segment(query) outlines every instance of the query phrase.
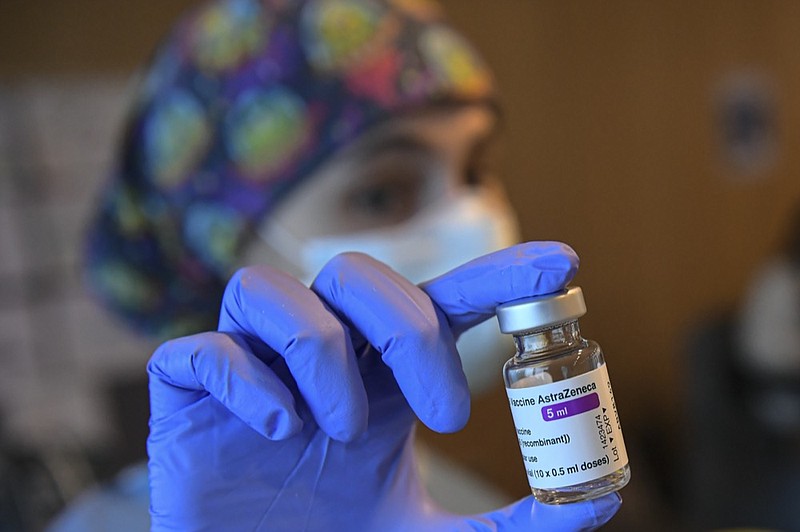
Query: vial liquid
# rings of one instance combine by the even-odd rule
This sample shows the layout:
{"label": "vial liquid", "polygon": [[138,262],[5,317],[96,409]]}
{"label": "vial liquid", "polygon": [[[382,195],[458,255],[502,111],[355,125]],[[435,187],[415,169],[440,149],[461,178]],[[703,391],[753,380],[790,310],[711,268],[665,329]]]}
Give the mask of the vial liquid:
{"label": "vial liquid", "polygon": [[509,302],[496,308],[501,331],[514,335],[517,352],[505,365],[503,371],[505,384],[525,468],[533,495],[540,503],[561,504],[594,498],[625,487],[630,477],[628,459],[616,406],[602,351],[597,343],[581,337],[578,320],[587,311],[580,287],[572,287],[561,292]]}

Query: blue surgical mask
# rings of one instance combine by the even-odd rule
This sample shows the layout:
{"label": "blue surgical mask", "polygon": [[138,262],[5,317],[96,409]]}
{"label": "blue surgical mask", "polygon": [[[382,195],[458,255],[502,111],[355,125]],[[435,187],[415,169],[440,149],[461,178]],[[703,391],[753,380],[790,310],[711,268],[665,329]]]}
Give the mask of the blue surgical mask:
{"label": "blue surgical mask", "polygon": [[[411,281],[417,283],[433,278],[472,259],[517,243],[519,239],[518,224],[513,210],[504,195],[495,189],[476,187],[464,187],[431,204],[407,221],[390,226],[347,234],[316,236],[302,239],[293,234],[290,227],[285,227],[276,222],[266,223],[259,232],[265,243],[287,263],[299,279],[308,285],[327,262],[337,254],[348,251],[363,252],[386,264]],[[499,382],[499,365],[514,349],[506,336],[500,334],[494,318],[464,333],[457,343],[462,363],[473,393],[478,393]]]}

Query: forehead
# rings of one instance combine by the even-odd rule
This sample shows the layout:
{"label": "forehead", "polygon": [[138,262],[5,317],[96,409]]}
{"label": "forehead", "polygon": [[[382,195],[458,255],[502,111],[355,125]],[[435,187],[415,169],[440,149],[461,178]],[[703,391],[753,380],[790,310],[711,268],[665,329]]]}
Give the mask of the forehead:
{"label": "forehead", "polygon": [[336,159],[348,159],[353,163],[393,149],[401,150],[412,145],[422,145],[433,151],[440,151],[442,155],[456,156],[471,149],[477,142],[482,142],[494,133],[497,123],[497,112],[489,105],[474,104],[468,105],[441,107],[394,118],[369,130],[347,148],[341,151]]}

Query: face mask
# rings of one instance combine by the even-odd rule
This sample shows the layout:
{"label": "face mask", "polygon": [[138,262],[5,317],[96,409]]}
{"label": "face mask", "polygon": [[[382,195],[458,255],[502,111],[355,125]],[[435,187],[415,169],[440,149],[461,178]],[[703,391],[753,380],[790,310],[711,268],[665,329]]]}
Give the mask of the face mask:
{"label": "face mask", "polygon": [[[388,227],[344,235],[330,235],[301,239],[292,234],[291,230],[276,223],[267,223],[260,232],[262,239],[287,262],[292,265],[298,278],[309,286],[318,271],[334,256],[345,251],[357,251],[365,253],[386,264],[411,281],[417,283],[433,278],[472,259],[517,243],[519,238],[516,218],[506,198],[497,191],[478,188],[465,188],[431,205],[408,221]],[[493,318],[464,333],[457,343],[463,366],[473,393],[478,393],[498,383],[499,365],[514,349],[506,335],[501,335],[497,324]]]}

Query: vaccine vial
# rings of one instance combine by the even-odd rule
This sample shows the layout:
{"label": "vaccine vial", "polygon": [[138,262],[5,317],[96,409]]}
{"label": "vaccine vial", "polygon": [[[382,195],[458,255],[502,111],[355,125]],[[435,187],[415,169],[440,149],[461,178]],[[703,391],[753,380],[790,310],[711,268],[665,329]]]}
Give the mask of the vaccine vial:
{"label": "vaccine vial", "polygon": [[519,444],[532,493],[538,501],[550,504],[560,504],[595,498],[623,487],[629,482],[630,472],[618,414],[603,354],[598,343],[581,337],[578,319],[587,312],[581,287],[570,287],[564,291],[505,303],[496,309],[501,332],[514,335],[517,353],[504,365],[503,374]]}

